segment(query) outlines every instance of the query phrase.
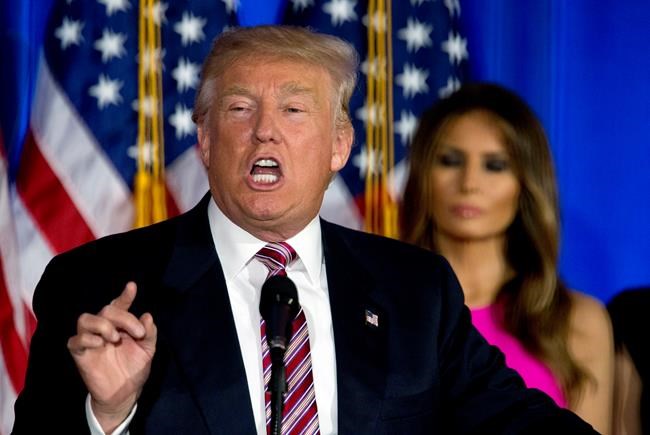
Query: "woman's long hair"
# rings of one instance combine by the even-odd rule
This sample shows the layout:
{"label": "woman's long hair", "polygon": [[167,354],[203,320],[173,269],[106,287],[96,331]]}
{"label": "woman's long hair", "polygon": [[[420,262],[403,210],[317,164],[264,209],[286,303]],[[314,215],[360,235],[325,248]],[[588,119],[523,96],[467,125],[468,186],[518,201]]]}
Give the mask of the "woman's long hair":
{"label": "woman's long hair", "polygon": [[515,272],[515,277],[503,286],[497,297],[503,308],[503,327],[520,341],[528,351],[548,364],[558,379],[569,401],[576,401],[588,376],[571,356],[568,349],[571,303],[569,292],[558,278],[556,269],[559,247],[559,224],[557,191],[548,141],[540,122],[525,102],[515,94],[495,84],[467,84],[447,98],[440,101],[423,115],[410,151],[410,171],[404,194],[402,209],[402,238],[406,241],[436,251],[435,241],[436,229],[431,205],[434,200],[432,185],[432,169],[442,136],[449,124],[468,112],[480,111],[488,114],[499,128],[521,188],[516,216],[506,233],[505,258]]}

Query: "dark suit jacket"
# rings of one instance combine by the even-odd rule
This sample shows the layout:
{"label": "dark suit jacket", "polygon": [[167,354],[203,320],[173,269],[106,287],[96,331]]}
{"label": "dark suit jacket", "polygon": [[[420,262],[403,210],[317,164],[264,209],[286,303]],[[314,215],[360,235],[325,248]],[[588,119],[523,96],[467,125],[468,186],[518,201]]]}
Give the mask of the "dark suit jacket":
{"label": "dark suit jacket", "polygon": [[[139,230],[100,239],[52,259],[35,292],[33,306],[39,322],[32,340],[26,386],[16,402],[15,434],[33,434],[60,429],[75,433],[87,433],[84,404],[87,393],[65,344],[75,332],[77,319],[82,312],[97,312],[120,293],[128,279],[138,283],[138,295],[131,310],[137,314],[151,311],[158,328],[158,341],[151,374],[138,401],[138,409],[130,427],[131,434],[255,434],[255,430],[246,377],[224,279],[207,223],[208,195],[193,210],[177,218]],[[570,433],[593,433],[577,417],[554,406],[551,400],[540,392],[524,389],[520,377],[504,367],[501,353],[489,346],[473,328],[457,282],[443,258],[399,242],[321,222],[336,350],[339,434],[376,434],[531,433],[564,427]],[[365,309],[377,314],[379,327],[366,324]]]}

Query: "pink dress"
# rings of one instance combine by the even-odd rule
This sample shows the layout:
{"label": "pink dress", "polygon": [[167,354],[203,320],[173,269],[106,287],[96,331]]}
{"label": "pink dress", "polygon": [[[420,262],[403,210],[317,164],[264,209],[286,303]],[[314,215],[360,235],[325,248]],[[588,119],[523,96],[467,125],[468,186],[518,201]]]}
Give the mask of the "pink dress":
{"label": "pink dress", "polygon": [[506,364],[520,374],[528,387],[538,389],[546,393],[560,406],[566,408],[567,402],[560,386],[550,370],[544,363],[527,352],[517,339],[504,330],[498,323],[496,305],[494,304],[486,307],[471,310],[473,324],[486,339],[491,344],[499,348],[505,355]]}

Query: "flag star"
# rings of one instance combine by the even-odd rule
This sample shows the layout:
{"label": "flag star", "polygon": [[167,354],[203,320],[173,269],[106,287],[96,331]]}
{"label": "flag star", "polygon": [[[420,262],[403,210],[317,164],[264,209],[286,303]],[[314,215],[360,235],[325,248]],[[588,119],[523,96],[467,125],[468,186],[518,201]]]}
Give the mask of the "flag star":
{"label": "flag star", "polygon": [[395,77],[395,82],[403,88],[403,93],[405,98],[410,98],[419,93],[423,93],[429,90],[426,80],[429,74],[427,70],[421,70],[409,64],[405,64],[403,72]]}
{"label": "flag star", "polygon": [[372,149],[368,153],[368,147],[364,144],[361,149],[362,150],[352,158],[353,165],[359,168],[359,178],[365,178],[368,174],[372,175],[381,173],[382,155],[377,151]]}
{"label": "flag star", "polygon": [[[152,143],[149,141],[145,141],[143,144],[142,155],[143,153],[143,163],[150,168],[153,163],[153,152],[154,148]],[[140,151],[138,145],[134,145],[127,148],[127,156],[137,160],[139,157]]]}
{"label": "flag star", "polygon": [[176,132],[175,134],[177,139],[181,139],[188,135],[194,134],[196,127],[191,118],[192,111],[183,104],[177,103],[175,107],[175,111],[169,118],[169,123],[175,128]]}
{"label": "flag star", "polygon": [[379,118],[379,114],[384,112],[383,108],[379,104],[374,104],[369,108],[365,105],[356,110],[355,114],[356,118],[362,121],[365,125],[369,123],[372,125],[376,125],[378,121],[383,125],[383,118]]}
{"label": "flag star", "polygon": [[237,11],[239,7],[239,0],[223,0],[221,1],[225,4],[227,13],[237,12]]}
{"label": "flag star", "polygon": [[203,29],[207,21],[206,19],[200,17],[196,17],[191,13],[184,12],[181,21],[174,26],[174,30],[181,35],[181,41],[183,46],[203,40],[205,36]]}
{"label": "flag star", "polygon": [[450,31],[448,35],[448,39],[442,42],[442,50],[448,53],[449,58],[449,62],[455,64],[459,64],[463,60],[468,58],[467,45],[467,40],[459,35],[461,34],[454,34]]}
{"label": "flag star", "polygon": [[172,71],[172,75],[177,83],[177,90],[179,93],[185,91],[189,88],[194,88],[195,90],[199,80],[199,73],[200,69],[199,65],[191,62],[184,58],[179,58],[179,62],[176,68]]}
{"label": "flag star", "polygon": [[110,17],[114,12],[125,11],[130,7],[128,0],[96,0],[101,4],[105,5],[106,9],[106,14]]}
{"label": "flag star", "polygon": [[444,4],[446,8],[447,8],[449,12],[449,16],[452,17],[456,14],[458,16],[460,16],[461,12],[460,0],[444,0]]}
{"label": "flag star", "polygon": [[430,0],[410,0],[411,5],[414,6],[418,6],[422,5],[425,1],[432,1]]}
{"label": "flag star", "polygon": [[168,8],[168,4],[160,1],[156,1],[151,8],[151,15],[155,23],[159,26],[163,23],[167,23],[166,12]]}
{"label": "flag star", "polygon": [[141,54],[138,60],[142,59],[145,71],[150,71],[157,72],[160,65],[164,71],[165,67],[162,63],[162,59],[166,54],[165,50],[160,48],[156,48],[153,50],[146,48]]}
{"label": "flag star", "polygon": [[399,30],[398,35],[399,38],[405,40],[407,44],[407,51],[410,52],[414,51],[416,52],[423,47],[427,47],[432,45],[432,41],[430,37],[430,34],[433,29],[433,26],[425,24],[416,19],[408,18],[406,27]]}
{"label": "flag star", "polygon": [[295,12],[301,11],[305,9],[310,6],[313,6],[314,4],[313,0],[291,0],[292,5],[294,13]]}
{"label": "flag star", "polygon": [[403,146],[406,146],[411,143],[417,127],[418,123],[418,119],[410,110],[408,111],[402,110],[401,112],[399,121],[395,122],[395,131],[400,135],[400,139]]}
{"label": "flag star", "polygon": [[371,21],[368,16],[369,15],[365,15],[362,20],[363,23],[367,28],[370,22],[374,29],[378,32],[384,32],[386,28],[386,17],[383,11],[378,10],[375,13]]}
{"label": "flag star", "polygon": [[126,53],[124,46],[127,36],[121,33],[114,33],[108,29],[103,29],[102,37],[95,41],[94,48],[102,52],[102,62],[105,63],[115,57],[119,58]]}
{"label": "flag star", "polygon": [[376,57],[373,62],[369,62],[367,59],[362,63],[361,67],[361,71],[367,76],[376,76],[380,72],[385,72],[386,62],[383,58],[381,61]]}
{"label": "flag star", "polygon": [[156,113],[157,101],[154,97],[148,95],[144,97],[141,104],[139,104],[139,100],[137,99],[132,102],[132,107],[134,111],[142,110],[146,117],[152,117]]}
{"label": "flag star", "polygon": [[448,96],[455,91],[459,89],[461,85],[460,81],[456,77],[448,77],[446,85],[438,90],[438,94],[440,98],[444,98]]}
{"label": "flag star", "polygon": [[123,82],[119,80],[113,80],[102,74],[100,74],[98,83],[89,88],[89,94],[97,99],[97,104],[99,109],[104,109],[104,107],[111,104],[116,105],[123,100],[119,92],[123,85]]}
{"label": "flag star", "polygon": [[61,49],[64,50],[71,44],[79,45],[83,38],[81,32],[84,26],[84,22],[73,20],[68,19],[68,17],[64,17],[61,25],[56,29],[54,33],[57,38],[61,41]]}
{"label": "flag star", "polygon": [[331,16],[331,22],[333,26],[337,26],[347,21],[357,20],[357,15],[354,8],[357,2],[354,0],[331,0],[323,5],[322,10]]}

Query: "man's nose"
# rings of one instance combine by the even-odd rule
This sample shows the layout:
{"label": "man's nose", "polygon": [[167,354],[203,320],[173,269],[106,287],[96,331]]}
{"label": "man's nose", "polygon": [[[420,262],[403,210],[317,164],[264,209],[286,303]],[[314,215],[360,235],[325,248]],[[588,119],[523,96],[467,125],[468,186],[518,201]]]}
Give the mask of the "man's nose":
{"label": "man's nose", "polygon": [[257,112],[257,116],[253,134],[257,142],[262,143],[270,142],[277,143],[280,141],[280,134],[277,125],[276,115],[272,109],[268,108],[262,108]]}

